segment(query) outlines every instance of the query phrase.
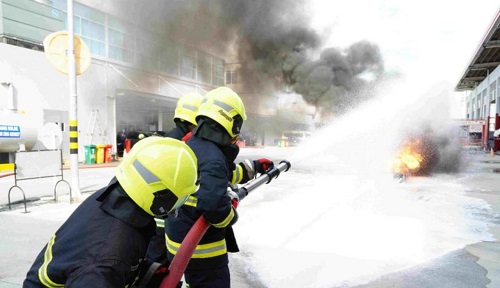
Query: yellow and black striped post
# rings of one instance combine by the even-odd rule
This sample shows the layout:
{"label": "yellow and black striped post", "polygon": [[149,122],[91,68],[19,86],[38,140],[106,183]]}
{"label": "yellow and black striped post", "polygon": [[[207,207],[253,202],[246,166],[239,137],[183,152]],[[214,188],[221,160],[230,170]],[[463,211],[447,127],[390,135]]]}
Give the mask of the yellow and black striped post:
{"label": "yellow and black striped post", "polygon": [[69,123],[69,144],[70,154],[77,154],[78,156],[78,121],[76,120],[70,120]]}

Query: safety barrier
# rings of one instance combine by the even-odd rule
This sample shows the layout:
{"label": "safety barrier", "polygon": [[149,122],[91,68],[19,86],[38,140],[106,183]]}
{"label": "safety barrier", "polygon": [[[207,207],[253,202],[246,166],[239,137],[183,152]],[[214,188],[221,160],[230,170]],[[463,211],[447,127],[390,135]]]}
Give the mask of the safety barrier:
{"label": "safety barrier", "polygon": [[9,189],[8,196],[8,200],[9,210],[11,210],[11,193],[14,188],[18,188],[22,192],[25,211],[27,213],[27,208],[26,195],[23,189],[17,183],[21,181],[55,177],[60,177],[61,179],[56,182],[54,188],[54,201],[57,202],[57,188],[59,183],[63,182],[67,184],[69,188],[70,200],[71,198],[71,185],[63,178],[63,172],[62,149],[56,149],[54,150],[19,151],[14,153],[14,185]]}

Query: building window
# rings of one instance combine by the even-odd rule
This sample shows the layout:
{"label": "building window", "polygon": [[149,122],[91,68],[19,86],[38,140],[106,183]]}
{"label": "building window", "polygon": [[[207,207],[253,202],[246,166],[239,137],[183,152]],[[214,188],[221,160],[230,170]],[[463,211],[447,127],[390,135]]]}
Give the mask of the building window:
{"label": "building window", "polygon": [[[106,40],[105,35],[105,14],[99,11],[78,3],[74,3],[74,15],[73,19],[74,33],[81,37],[84,42],[88,47],[91,53],[96,55],[105,56],[105,44]],[[66,9],[65,3],[56,0],[55,6],[62,9]],[[65,11],[63,16],[64,20],[64,27],[68,29],[67,16]]]}
{"label": "building window", "polygon": [[174,75],[179,75],[179,50],[180,52],[179,46],[172,42],[166,44],[166,46],[162,49],[160,63],[160,70],[167,73]]}
{"label": "building window", "polygon": [[81,18],[81,36],[84,41],[88,46],[91,53],[102,56],[105,56],[105,30],[104,26],[86,19]]}
{"label": "building window", "polygon": [[134,63],[134,52],[136,48],[135,41],[135,30],[134,26],[127,23],[111,16],[108,16],[108,54],[109,58],[129,63]]}
{"label": "building window", "polygon": [[237,72],[235,71],[226,71],[225,76],[226,74],[225,80],[226,84],[236,84],[238,83],[237,78]]}
{"label": "building window", "polygon": [[133,63],[134,59],[133,55],[134,39],[135,38],[131,35],[108,27],[109,39],[109,53],[108,57],[112,59],[130,63]]}
{"label": "building window", "polygon": [[213,71],[212,73],[213,77],[212,80],[212,84],[219,86],[224,85],[224,71],[223,60],[218,58],[213,58],[213,63],[212,67]]}
{"label": "building window", "polygon": [[191,79],[195,79],[196,60],[196,56],[194,51],[190,50],[192,49],[185,48],[181,53],[181,59],[180,57],[181,63],[181,76]]}
{"label": "building window", "polygon": [[[172,40],[159,46],[158,39],[165,39],[161,35],[110,15],[81,4],[75,3],[74,27],[75,33],[79,35],[89,47],[91,53],[112,59],[131,64],[148,71],[163,72],[169,74],[220,86],[225,84],[224,61],[207,53],[186,47]],[[66,0],[53,0],[56,8],[66,11]],[[235,71],[230,83],[235,84],[237,79]]]}
{"label": "building window", "polygon": [[160,39],[160,37],[155,35],[154,33],[147,30],[141,30],[138,34],[135,41],[136,45],[136,51],[135,59],[137,67],[141,67],[145,70],[154,71],[159,71],[159,54],[156,48],[158,44],[154,39]]}
{"label": "building window", "polygon": [[197,80],[203,82],[207,83],[211,83],[212,70],[211,67],[212,58],[211,56],[207,54],[202,52],[198,52],[197,55]]}

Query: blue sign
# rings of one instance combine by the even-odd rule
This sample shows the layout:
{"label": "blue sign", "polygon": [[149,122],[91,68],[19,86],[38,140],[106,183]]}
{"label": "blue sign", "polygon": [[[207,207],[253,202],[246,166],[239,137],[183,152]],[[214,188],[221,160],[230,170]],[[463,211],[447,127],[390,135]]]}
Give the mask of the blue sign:
{"label": "blue sign", "polygon": [[2,125],[0,125],[0,138],[20,138],[21,135],[20,126]]}

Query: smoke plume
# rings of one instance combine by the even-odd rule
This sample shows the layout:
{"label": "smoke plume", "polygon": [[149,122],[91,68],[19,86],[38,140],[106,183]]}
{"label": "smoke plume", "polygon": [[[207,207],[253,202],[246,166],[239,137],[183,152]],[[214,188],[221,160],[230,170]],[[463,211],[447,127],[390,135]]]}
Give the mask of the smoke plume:
{"label": "smoke plume", "polygon": [[363,40],[344,48],[329,47],[323,50],[321,36],[309,26],[311,15],[306,13],[307,9],[306,0],[283,0],[277,1],[255,0],[216,0],[212,1],[190,0],[188,1],[149,1],[147,7],[141,7],[138,17],[143,20],[141,25],[163,31],[168,37],[190,45],[207,48],[218,53],[232,52],[236,57],[228,61],[240,65],[240,75],[238,79],[243,82],[245,92],[265,91],[268,95],[283,88],[292,89],[303,97],[306,102],[321,110],[333,109],[337,113],[341,113],[370,96],[369,91],[375,84],[383,79],[384,73],[383,61],[378,45]]}

